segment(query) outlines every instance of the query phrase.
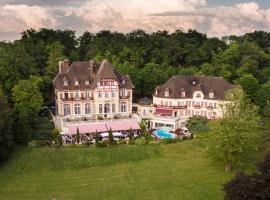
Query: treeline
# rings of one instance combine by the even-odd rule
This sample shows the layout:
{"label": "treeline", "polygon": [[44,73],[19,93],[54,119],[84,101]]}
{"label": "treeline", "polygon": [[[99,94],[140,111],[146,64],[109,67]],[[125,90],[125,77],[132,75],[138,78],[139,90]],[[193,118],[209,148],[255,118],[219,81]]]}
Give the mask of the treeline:
{"label": "treeline", "polygon": [[[36,131],[42,122],[39,117],[38,112],[43,105],[53,105],[54,99],[52,81],[58,70],[58,60],[68,59],[72,62],[78,60],[84,61],[93,59],[99,61],[106,57],[119,71],[125,74],[129,74],[135,86],[134,95],[135,99],[145,96],[151,97],[155,86],[163,83],[173,75],[198,75],[221,76],[232,83],[240,84],[252,101],[263,109],[270,97],[270,33],[258,31],[240,36],[229,36],[221,39],[215,38],[209,38],[204,34],[191,30],[185,32],[177,30],[173,33],[162,31],[148,33],[142,30],[136,30],[126,34],[108,31],[101,31],[95,34],[86,31],[81,37],[76,37],[75,32],[71,30],[62,30],[42,29],[38,31],[30,29],[23,32],[19,40],[12,42],[0,42],[0,85],[1,89],[0,96],[1,111],[0,138],[1,147],[12,143],[13,138],[16,144],[25,144],[35,136]],[[5,119],[11,122],[6,124]]]}

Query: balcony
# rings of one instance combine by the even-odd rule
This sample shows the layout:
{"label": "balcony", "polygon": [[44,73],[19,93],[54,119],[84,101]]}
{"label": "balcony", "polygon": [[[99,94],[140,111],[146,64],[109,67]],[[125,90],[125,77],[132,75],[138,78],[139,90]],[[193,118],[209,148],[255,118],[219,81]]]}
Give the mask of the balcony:
{"label": "balcony", "polygon": [[166,120],[173,121],[181,119],[180,118],[180,116],[165,115],[161,115],[155,114],[154,117],[155,120]]}
{"label": "balcony", "polygon": [[207,110],[213,110],[215,108],[212,106],[207,106]]}
{"label": "balcony", "polygon": [[93,97],[86,97],[88,98],[84,97],[79,97],[73,98],[75,97],[71,97],[69,98],[61,98],[62,101],[76,101],[89,100],[93,100]]}
{"label": "balcony", "polygon": [[154,104],[154,107],[159,108],[163,108],[178,109],[186,109],[187,107],[187,105],[173,106],[168,106],[162,105]]}
{"label": "balcony", "polygon": [[181,105],[179,106],[173,106],[173,108],[178,109],[186,109],[187,107],[187,105]]}
{"label": "balcony", "polygon": [[126,96],[119,96],[120,99],[129,99],[131,97],[128,95]]}
{"label": "balcony", "polygon": [[194,105],[195,110],[196,109],[200,109],[202,107],[199,105]]}

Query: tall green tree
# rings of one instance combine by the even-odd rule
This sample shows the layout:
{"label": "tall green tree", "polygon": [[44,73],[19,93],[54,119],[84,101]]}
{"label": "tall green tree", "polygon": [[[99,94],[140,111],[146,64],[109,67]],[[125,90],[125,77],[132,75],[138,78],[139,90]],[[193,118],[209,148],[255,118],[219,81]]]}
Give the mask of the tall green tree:
{"label": "tall green tree", "polygon": [[14,103],[14,110],[17,121],[17,123],[15,139],[19,144],[25,144],[32,139],[33,128],[35,125],[36,120],[37,122],[38,113],[41,109],[41,107],[43,103],[43,98],[39,88],[39,86],[41,79],[36,77],[31,77],[31,78],[27,80],[23,80],[19,81],[19,83],[14,86],[12,90],[12,99]]}
{"label": "tall green tree", "polygon": [[250,101],[245,95],[241,88],[237,87],[226,94],[226,100],[229,102],[225,104],[224,103],[223,108],[224,115],[222,119],[220,119],[218,124],[213,130],[213,140],[210,146],[210,153],[215,159],[223,162],[226,167],[226,171],[230,171],[238,166],[246,157],[250,152],[256,149],[257,141],[257,132],[259,117],[257,113],[258,111],[257,107],[253,105]]}
{"label": "tall green tree", "polygon": [[8,94],[9,95],[12,88],[15,84],[17,84],[20,79],[25,79],[29,78],[30,75],[37,75],[39,70],[34,67],[34,61],[32,57],[27,53],[23,45],[22,45],[18,42],[14,42],[16,43],[12,43],[0,44],[0,83],[4,92]]}
{"label": "tall green tree", "polygon": [[242,76],[235,82],[238,84],[240,84],[243,89],[246,93],[248,97],[252,100],[255,100],[256,95],[258,90],[260,87],[258,80],[250,74],[246,74]]}
{"label": "tall green tree", "polygon": [[263,110],[267,103],[270,99],[270,79],[268,82],[260,86],[262,87],[257,91],[256,95],[255,100],[256,105],[261,106],[259,107]]}
{"label": "tall green tree", "polygon": [[46,71],[46,75],[51,81],[53,78],[57,73],[59,69],[59,61],[64,60],[65,57],[63,53],[64,47],[60,42],[56,42],[54,43],[49,45],[48,48],[48,53],[49,55],[47,63]]}
{"label": "tall green tree", "polygon": [[4,94],[1,88],[0,89],[0,162],[8,158],[8,156],[9,156],[13,146],[13,139],[12,126],[12,122],[13,122],[11,114],[12,114],[12,110],[9,107],[6,96]]}

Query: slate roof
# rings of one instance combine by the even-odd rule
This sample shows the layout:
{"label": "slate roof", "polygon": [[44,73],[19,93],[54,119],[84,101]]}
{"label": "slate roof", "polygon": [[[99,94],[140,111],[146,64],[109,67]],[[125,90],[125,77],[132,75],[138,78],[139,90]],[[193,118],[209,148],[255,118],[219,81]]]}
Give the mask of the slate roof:
{"label": "slate roof", "polygon": [[[193,76],[189,75],[187,76],[174,76],[170,78],[167,82],[160,86],[156,87],[156,90],[158,90],[158,94],[155,93],[154,96],[162,98],[177,99],[193,98],[193,95],[195,91],[200,91],[204,94],[204,98],[206,99],[210,99],[209,97],[209,93],[213,92],[214,93],[214,97],[213,99],[219,100],[223,100],[225,91],[226,91],[233,88],[234,86],[226,81],[223,77],[219,77]],[[169,91],[169,96],[165,97],[165,90]],[[185,92],[185,97],[181,97],[181,91]]]}
{"label": "slate roof", "polygon": [[[73,62],[69,67],[67,71],[59,72],[53,80],[53,84],[56,89],[61,90],[74,90],[78,89],[82,90],[87,89],[92,89],[96,86],[97,82],[101,79],[115,79],[119,84],[120,88],[132,89],[134,87],[128,75],[122,75],[115,70],[111,63],[110,64],[107,60],[103,60],[102,63],[97,63],[93,61],[81,61]],[[64,86],[64,80],[68,80],[68,86]],[[79,82],[78,86],[75,85],[75,81]],[[89,81],[89,85],[86,84],[86,81]]]}

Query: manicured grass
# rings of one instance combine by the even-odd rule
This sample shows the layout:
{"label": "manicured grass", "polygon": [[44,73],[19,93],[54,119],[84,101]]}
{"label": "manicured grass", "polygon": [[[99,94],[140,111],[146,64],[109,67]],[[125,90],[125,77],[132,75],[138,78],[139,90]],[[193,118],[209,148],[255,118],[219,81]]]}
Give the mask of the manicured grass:
{"label": "manicured grass", "polygon": [[13,199],[30,199],[47,200],[52,198],[61,199],[147,199],[180,199],[184,200],[201,199],[214,200],[223,199],[222,185],[233,176],[225,172],[223,167],[213,162],[207,157],[205,145],[205,139],[193,139],[195,140],[184,141],[176,144],[164,145],[150,145],[144,146],[128,145],[124,145],[108,148],[98,148],[94,147],[84,148],[67,148],[57,149],[43,148],[23,149],[17,152],[11,160],[0,169],[0,199],[10,200]]}

